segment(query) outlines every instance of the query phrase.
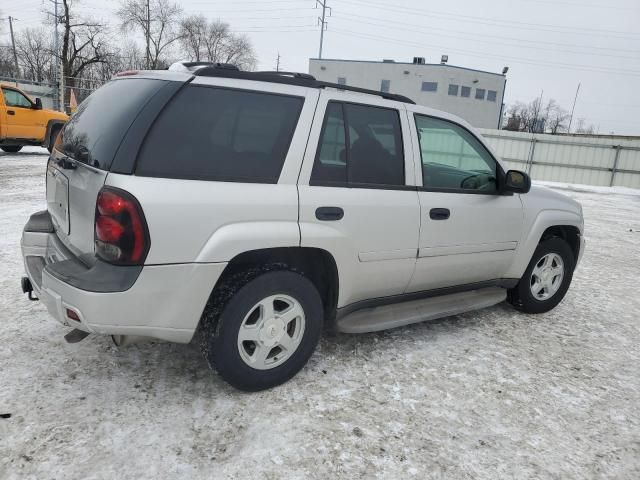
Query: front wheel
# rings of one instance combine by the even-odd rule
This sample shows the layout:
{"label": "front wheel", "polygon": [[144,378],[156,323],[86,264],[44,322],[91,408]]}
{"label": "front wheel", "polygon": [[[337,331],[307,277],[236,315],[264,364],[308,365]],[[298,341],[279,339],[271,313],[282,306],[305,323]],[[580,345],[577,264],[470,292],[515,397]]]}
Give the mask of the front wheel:
{"label": "front wheel", "polygon": [[205,317],[204,322],[209,322],[203,330],[203,352],[209,364],[230,384],[244,391],[257,391],[273,387],[289,380],[305,365],[315,349],[321,335],[323,320],[323,305],[319,294],[312,282],[302,275],[289,271],[271,271],[258,276],[238,288],[232,281],[220,287],[223,291],[229,289],[235,290],[222,309],[217,319]]}
{"label": "front wheel", "polygon": [[4,152],[11,153],[15,153],[19,152],[22,148],[22,146],[18,145],[12,145],[8,146],[4,146],[0,147]]}
{"label": "front wheel", "polygon": [[553,237],[541,242],[536,249],[530,262],[523,276],[515,288],[508,290],[508,301],[517,309],[529,313],[544,313],[554,308],[564,297],[571,283],[575,262],[574,255],[569,245],[562,238]]}

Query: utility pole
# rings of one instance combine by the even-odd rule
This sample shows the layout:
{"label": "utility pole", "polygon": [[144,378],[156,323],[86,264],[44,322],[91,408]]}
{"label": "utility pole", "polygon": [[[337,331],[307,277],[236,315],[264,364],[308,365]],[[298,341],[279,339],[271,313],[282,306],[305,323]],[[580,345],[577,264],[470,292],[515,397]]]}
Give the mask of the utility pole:
{"label": "utility pole", "polygon": [[570,133],[571,126],[574,114],[575,107],[579,91],[581,84],[580,82],[577,87],[575,96],[570,117],[570,120],[567,133]]}
{"label": "utility pole", "polygon": [[49,12],[46,13],[53,16],[54,28],[54,56],[53,81],[55,90],[54,101],[54,110],[63,111],[64,96],[63,77],[59,47],[59,35],[58,31],[59,17],[58,8],[59,0],[47,0],[54,5],[54,11],[53,15]]}
{"label": "utility pole", "polygon": [[146,68],[150,70],[150,0],[146,0],[147,12],[147,17],[146,21],[147,25],[146,32]]}
{"label": "utility pole", "polygon": [[327,6],[327,0],[316,0],[316,8],[319,4],[322,8],[322,16],[318,17],[318,21],[321,27],[320,38],[319,54],[318,58],[321,59],[322,57],[323,39],[323,35],[326,28],[327,23],[325,19],[326,17],[326,10],[329,9],[329,16],[331,16],[331,8]]}
{"label": "utility pole", "polygon": [[10,16],[8,17],[10,29],[10,33],[12,45],[14,59],[16,74],[16,79],[20,75],[17,55],[14,36],[13,27],[13,23],[11,22],[15,19]]}
{"label": "utility pole", "polygon": [[280,70],[280,55],[278,51],[277,57],[276,68],[276,72],[279,72]]}

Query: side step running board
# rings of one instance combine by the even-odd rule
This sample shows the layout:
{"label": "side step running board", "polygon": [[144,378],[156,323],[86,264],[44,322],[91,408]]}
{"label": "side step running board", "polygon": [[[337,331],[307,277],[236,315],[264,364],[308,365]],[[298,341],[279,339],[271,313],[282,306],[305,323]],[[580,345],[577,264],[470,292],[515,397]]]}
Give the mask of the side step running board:
{"label": "side step running board", "polygon": [[433,320],[491,306],[506,300],[507,293],[505,289],[497,287],[489,287],[471,291],[439,296],[359,310],[345,316],[337,321],[337,330],[346,333],[363,333],[384,330],[429,320]]}

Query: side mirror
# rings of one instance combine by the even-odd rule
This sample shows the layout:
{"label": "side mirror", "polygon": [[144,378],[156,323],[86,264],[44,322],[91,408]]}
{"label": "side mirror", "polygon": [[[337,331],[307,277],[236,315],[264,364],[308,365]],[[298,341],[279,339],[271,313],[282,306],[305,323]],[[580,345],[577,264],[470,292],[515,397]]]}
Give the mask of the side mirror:
{"label": "side mirror", "polygon": [[531,180],[528,174],[524,172],[515,170],[509,170],[506,174],[505,179],[505,183],[502,191],[520,193],[524,194],[530,191],[531,185]]}
{"label": "side mirror", "polygon": [[33,109],[37,110],[41,110],[43,108],[41,98],[35,98],[35,102],[33,106]]}

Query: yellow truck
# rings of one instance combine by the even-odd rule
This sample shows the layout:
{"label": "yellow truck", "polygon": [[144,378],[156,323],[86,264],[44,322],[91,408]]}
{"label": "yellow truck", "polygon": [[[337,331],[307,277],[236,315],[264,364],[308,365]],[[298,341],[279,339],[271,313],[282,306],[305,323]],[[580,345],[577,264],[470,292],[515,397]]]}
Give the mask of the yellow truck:
{"label": "yellow truck", "polygon": [[0,83],[0,149],[6,152],[18,152],[23,146],[30,145],[42,146],[51,151],[58,134],[69,117],[64,113],[47,109],[43,109],[41,99],[36,97],[34,101],[26,94],[14,86]]}

